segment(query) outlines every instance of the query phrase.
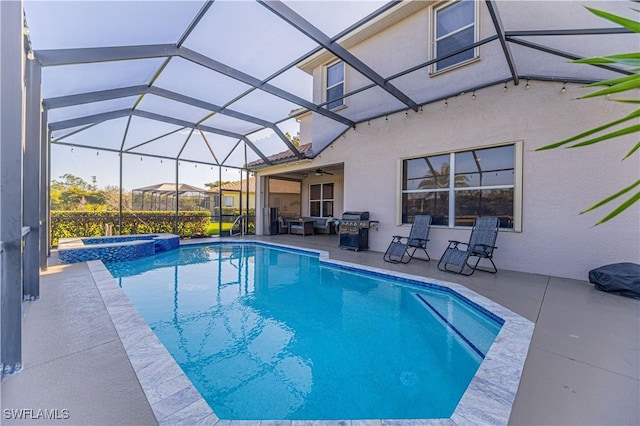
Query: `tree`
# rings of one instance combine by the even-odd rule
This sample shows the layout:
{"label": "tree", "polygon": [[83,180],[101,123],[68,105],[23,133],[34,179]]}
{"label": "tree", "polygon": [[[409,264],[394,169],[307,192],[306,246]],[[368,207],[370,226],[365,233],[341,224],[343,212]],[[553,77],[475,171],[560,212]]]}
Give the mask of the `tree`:
{"label": "tree", "polygon": [[91,177],[91,184],[82,179],[71,174],[65,174],[59,177],[62,180],[53,180],[51,186],[51,192],[52,210],[96,210],[105,205],[105,194],[97,189],[97,180],[95,176]]}
{"label": "tree", "polygon": [[292,135],[288,132],[286,132],[285,135],[290,142],[296,147],[299,147],[300,145],[300,134],[298,131],[295,136],[290,136]]}
{"label": "tree", "polygon": [[[573,61],[574,63],[595,65],[602,64],[617,64],[627,68],[631,75],[619,78],[606,80],[593,83],[586,87],[599,87],[606,86],[605,88],[581,97],[581,99],[606,96],[640,89],[640,52],[633,52]],[[617,137],[629,134],[637,134],[640,130],[640,125],[637,120],[640,116],[640,109],[637,109],[626,116],[584,132],[570,138],[538,148],[538,150],[553,149],[562,146],[570,148],[587,146],[604,141],[608,141]],[[633,191],[637,191],[612,211],[595,224],[599,225],[613,218],[640,201],[640,178],[633,183],[584,210],[581,214],[589,212],[624,196]],[[640,22],[619,16],[603,11],[586,7],[590,12],[636,33],[640,34]],[[613,101],[632,104],[640,104],[640,99],[612,98]],[[640,141],[624,156],[623,160],[628,158],[640,149]],[[617,126],[629,121],[635,124],[615,130],[609,131],[611,127]],[[594,135],[605,131],[609,132],[598,136]]]}
{"label": "tree", "polygon": [[223,186],[229,183],[232,183],[229,181],[219,181],[220,180],[217,181],[206,183],[204,185],[208,190],[212,191],[217,190],[217,189],[219,186]]}
{"label": "tree", "polygon": [[[118,186],[114,185],[106,185],[102,191],[105,197],[106,211],[115,211],[119,210],[120,194],[120,190]],[[122,206],[123,210],[131,210],[131,193],[126,191],[123,187],[123,191]]]}

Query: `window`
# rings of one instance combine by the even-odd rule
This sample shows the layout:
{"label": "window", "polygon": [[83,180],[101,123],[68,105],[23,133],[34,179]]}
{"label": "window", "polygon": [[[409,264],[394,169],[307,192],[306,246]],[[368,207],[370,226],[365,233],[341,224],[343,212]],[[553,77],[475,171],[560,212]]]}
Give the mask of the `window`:
{"label": "window", "polygon": [[342,61],[327,67],[327,74],[326,78],[327,84],[326,95],[327,109],[331,110],[344,105],[344,98],[341,97],[344,95],[344,64]]}
{"label": "window", "polygon": [[234,205],[234,197],[232,196],[225,196],[224,199],[224,203],[225,207],[233,207]]}
{"label": "window", "polygon": [[518,144],[509,145],[478,149],[404,160],[402,164],[402,223],[412,223],[414,216],[418,214],[431,214],[433,225],[451,226],[471,226],[477,216],[499,216],[501,228],[514,229],[514,218],[516,214],[516,191],[520,189],[516,182],[516,163]]}
{"label": "window", "polygon": [[309,215],[315,217],[333,217],[334,197],[334,183],[325,183],[323,184],[312,184],[309,188],[309,196],[310,202],[309,211]]}
{"label": "window", "polygon": [[[435,15],[434,56],[438,58],[457,50],[472,44],[476,41],[475,16],[476,12],[475,2],[471,0],[461,0],[443,7],[435,11]],[[435,63],[435,71],[439,71],[457,64],[473,59],[476,54],[475,49],[471,49]]]}

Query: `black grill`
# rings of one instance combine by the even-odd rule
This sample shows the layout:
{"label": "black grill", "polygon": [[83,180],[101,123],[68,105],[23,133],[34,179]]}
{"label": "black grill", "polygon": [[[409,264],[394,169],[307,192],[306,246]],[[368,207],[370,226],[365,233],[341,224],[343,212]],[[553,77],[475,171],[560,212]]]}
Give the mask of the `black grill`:
{"label": "black grill", "polygon": [[343,213],[342,218],[339,222],[339,231],[340,239],[339,248],[348,249],[356,251],[363,250],[368,250],[368,243],[369,229],[372,223],[378,223],[369,220],[369,212],[354,212],[353,211]]}

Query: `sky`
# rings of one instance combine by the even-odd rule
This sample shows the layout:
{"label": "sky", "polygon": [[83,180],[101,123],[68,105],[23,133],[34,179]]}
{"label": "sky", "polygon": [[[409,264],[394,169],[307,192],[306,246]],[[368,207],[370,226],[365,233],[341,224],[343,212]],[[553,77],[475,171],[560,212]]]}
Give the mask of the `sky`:
{"label": "sky", "polygon": [[[25,0],[25,13],[34,52],[51,49],[86,48],[176,43],[203,5],[202,1],[41,1]],[[251,86],[174,56],[166,65],[162,58],[44,67],[42,79],[42,95],[44,99],[138,85],[148,85],[161,68],[155,86],[221,106],[271,122],[285,119],[300,106],[259,90],[249,91]],[[197,27],[190,33],[183,46],[260,79],[265,79],[316,47],[316,43],[254,1],[220,0],[214,3]],[[175,181],[175,162],[141,157],[145,152],[174,156],[180,151],[189,132],[175,125],[133,117],[123,147],[139,154],[124,156],[124,187],[130,188]],[[117,110],[133,108],[196,123],[206,118],[211,112],[158,96],[147,94],[140,100],[135,96],[49,110],[49,123]],[[86,180],[95,175],[99,186],[119,184],[118,154],[90,149],[52,146],[52,179],[69,172]],[[328,35],[332,36],[384,4],[383,1],[353,1],[285,1],[287,5]],[[114,149],[121,148],[127,117],[108,121],[63,139],[67,143]],[[182,158],[215,162],[207,146],[211,146],[219,162],[227,156],[238,139],[207,133],[203,136],[196,132],[182,151]],[[295,67],[268,82],[307,101],[312,101],[313,78]],[[217,172],[208,166],[181,165],[181,182],[199,186],[218,179]],[[260,127],[218,113],[202,124],[240,134],[246,134]],[[286,150],[286,145],[270,129],[247,136],[266,156]],[[291,119],[280,124],[280,129],[293,135],[299,132],[299,123]],[[241,166],[245,160],[242,148],[230,155],[227,164]],[[236,172],[223,170],[223,180],[235,180]],[[56,140],[76,128],[52,133]],[[250,150],[246,161],[260,158]],[[154,138],[158,140],[135,147]]]}

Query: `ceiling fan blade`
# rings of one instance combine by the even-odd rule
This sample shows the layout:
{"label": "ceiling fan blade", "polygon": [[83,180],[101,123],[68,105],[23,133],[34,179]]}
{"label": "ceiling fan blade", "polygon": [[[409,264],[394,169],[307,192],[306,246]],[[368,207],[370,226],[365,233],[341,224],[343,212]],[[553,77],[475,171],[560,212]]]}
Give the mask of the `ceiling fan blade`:
{"label": "ceiling fan blade", "polygon": [[316,169],[315,173],[319,176],[325,174],[329,175],[333,175],[333,173],[332,172],[328,172],[321,169]]}

